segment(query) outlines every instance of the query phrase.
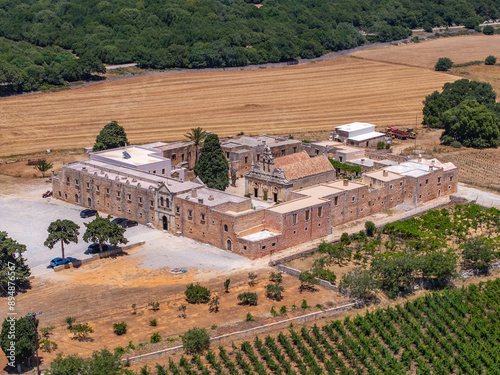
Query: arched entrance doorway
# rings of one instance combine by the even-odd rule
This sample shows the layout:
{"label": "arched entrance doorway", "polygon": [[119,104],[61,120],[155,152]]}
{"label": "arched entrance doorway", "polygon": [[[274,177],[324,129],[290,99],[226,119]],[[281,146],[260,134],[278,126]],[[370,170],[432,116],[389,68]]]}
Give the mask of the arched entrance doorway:
{"label": "arched entrance doorway", "polygon": [[230,239],[228,239],[226,245],[227,250],[232,250],[232,243]]}
{"label": "arched entrance doorway", "polygon": [[88,207],[91,208],[91,204],[92,202],[91,198],[88,198]]}
{"label": "arched entrance doorway", "polygon": [[166,216],[164,215],[162,219],[163,229],[164,230],[168,230],[168,221]]}
{"label": "arched entrance doorway", "polygon": [[441,190],[438,190],[438,197],[442,196],[441,195]]}
{"label": "arched entrance doorway", "polygon": [[75,204],[78,204],[78,194],[75,194]]}

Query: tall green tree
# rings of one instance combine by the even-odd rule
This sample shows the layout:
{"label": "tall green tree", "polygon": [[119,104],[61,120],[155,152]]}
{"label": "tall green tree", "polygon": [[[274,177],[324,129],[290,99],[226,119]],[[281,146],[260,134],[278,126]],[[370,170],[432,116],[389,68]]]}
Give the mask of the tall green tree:
{"label": "tall green tree", "polygon": [[492,243],[486,238],[482,237],[472,239],[468,239],[462,246],[463,267],[466,269],[471,269],[475,272],[487,270],[488,268],[498,256]]}
{"label": "tall green tree", "polygon": [[9,289],[9,282],[20,283],[24,283],[30,275],[30,269],[21,254],[26,251],[26,246],[17,242],[11,238],[9,238],[7,232],[0,231],[0,284],[4,293],[10,292],[9,295],[11,295],[17,290],[12,288],[12,284]]}
{"label": "tall green tree", "polygon": [[49,234],[44,244],[51,249],[59,242],[61,243],[61,247],[63,263],[64,264],[65,259],[64,244],[68,245],[71,242],[78,243],[79,228],[80,228],[77,224],[70,220],[65,219],[63,220],[58,219],[50,224],[47,230]]}
{"label": "tall green tree", "polygon": [[[32,317],[22,317],[16,320],[13,316],[3,320],[2,328],[0,335],[0,346],[4,353],[9,364],[15,364],[19,367],[24,361],[34,355],[35,351],[35,344],[34,340],[35,330],[38,326],[38,319],[35,319],[34,324]],[[11,329],[12,326],[14,330]]]}
{"label": "tall green tree", "polygon": [[195,164],[198,160],[198,156],[199,148],[208,135],[209,134],[200,127],[196,128],[192,128],[189,132],[185,134],[185,137],[190,140],[193,144],[195,148]]}
{"label": "tall green tree", "polygon": [[210,188],[221,190],[225,190],[229,185],[229,161],[225,158],[218,136],[215,134],[208,134],[201,151],[199,159],[194,168],[195,174]]}
{"label": "tall green tree", "polygon": [[124,128],[117,123],[116,121],[112,121],[104,126],[104,127],[98,135],[94,146],[92,151],[98,151],[120,147],[124,146],[129,143],[124,129]]}
{"label": "tall green tree", "polygon": [[453,63],[451,59],[447,58],[439,58],[436,64],[435,65],[435,70],[438,71],[448,71],[453,65]]}
{"label": "tall green tree", "polygon": [[443,119],[445,129],[441,137],[442,143],[449,144],[453,141],[459,141],[463,146],[476,148],[497,147],[500,143],[500,132],[499,127],[500,123],[498,117],[484,105],[480,104],[475,100],[465,100],[456,107],[445,112]]}
{"label": "tall green tree", "polygon": [[101,252],[103,243],[107,242],[116,247],[117,243],[125,244],[129,242],[123,235],[126,229],[111,221],[112,217],[109,215],[106,217],[100,217],[98,213],[95,219],[88,223],[83,223],[87,228],[83,236],[84,242],[99,243],[99,251]]}
{"label": "tall green tree", "polygon": [[44,159],[39,162],[33,167],[34,169],[40,171],[42,174],[42,178],[46,177],[45,176],[44,174],[53,167],[53,163],[49,163]]}

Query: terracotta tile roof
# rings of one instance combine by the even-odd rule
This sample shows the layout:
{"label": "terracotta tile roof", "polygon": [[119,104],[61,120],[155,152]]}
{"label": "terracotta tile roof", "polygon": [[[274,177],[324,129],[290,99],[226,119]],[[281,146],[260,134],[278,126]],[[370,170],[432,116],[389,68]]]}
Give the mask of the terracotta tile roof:
{"label": "terracotta tile roof", "polygon": [[311,158],[307,155],[307,159],[303,159],[296,162],[284,165],[280,168],[282,168],[287,180],[290,181],[314,175],[331,171],[335,171],[332,166],[328,159],[325,155],[321,155]]}
{"label": "terracotta tile roof", "polygon": [[309,155],[304,151],[305,152],[301,152],[288,155],[276,158],[274,164],[275,168],[280,168],[286,165],[310,159]]}

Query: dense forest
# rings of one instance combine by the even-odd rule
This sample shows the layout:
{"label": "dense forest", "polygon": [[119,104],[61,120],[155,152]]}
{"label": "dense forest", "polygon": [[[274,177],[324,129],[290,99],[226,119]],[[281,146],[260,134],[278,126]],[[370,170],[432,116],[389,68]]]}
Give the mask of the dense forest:
{"label": "dense forest", "polygon": [[[59,47],[80,56],[108,63],[136,62],[147,68],[193,68],[237,66],[315,57],[330,51],[336,51],[360,45],[366,42],[397,40],[411,35],[411,28],[464,24],[472,27],[483,20],[500,17],[500,0],[338,0],[334,2],[327,0],[264,0],[260,5],[240,0],[140,0],[0,0],[0,35],[12,41],[23,41],[42,47]],[[11,87],[4,85],[3,90],[27,91],[38,87],[25,84],[26,80],[37,81],[31,77],[34,71],[41,72],[53,63],[30,58],[33,50],[29,45],[10,47],[2,41],[0,67],[0,82],[9,82],[10,76],[26,76]],[[55,84],[49,79],[45,80],[42,74],[42,84]],[[73,80],[60,73],[59,79]]]}

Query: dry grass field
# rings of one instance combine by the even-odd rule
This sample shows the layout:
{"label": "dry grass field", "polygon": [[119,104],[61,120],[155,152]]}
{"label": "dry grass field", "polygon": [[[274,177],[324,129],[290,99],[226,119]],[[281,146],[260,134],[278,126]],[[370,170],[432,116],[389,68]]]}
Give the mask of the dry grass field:
{"label": "dry grass field", "polygon": [[490,83],[497,94],[497,99],[500,92],[500,65],[492,65],[488,66],[483,64],[481,65],[473,65],[465,67],[456,68],[452,68],[450,72],[459,76],[466,79]]}
{"label": "dry grass field", "polygon": [[331,129],[335,126],[355,121],[371,122],[382,126],[402,124],[414,124],[416,113],[421,121],[422,100],[428,94],[457,77],[424,69],[344,57],[327,61],[279,68],[218,72],[156,74],[99,83],[53,93],[27,95],[0,99],[0,156],[30,153],[49,149],[68,149],[93,145],[96,135],[107,122],[115,120],[124,127],[131,142],[138,143],[161,140],[170,141],[181,139],[188,129],[199,126],[223,136],[244,132],[248,134],[277,133]]}
{"label": "dry grass field", "polygon": [[461,182],[484,188],[498,192],[500,191],[500,177],[499,173],[500,155],[500,149],[487,149],[481,150],[468,149],[455,152],[443,153],[435,156],[440,160],[446,162],[453,162],[459,169],[459,178]]}
{"label": "dry grass field", "polygon": [[355,52],[351,55],[361,58],[391,63],[424,67],[432,69],[440,57],[448,57],[455,63],[464,63],[477,60],[483,60],[489,55],[500,57],[500,35],[487,36],[482,34],[480,35],[467,36],[447,37],[426,41],[419,43],[413,43],[397,46],[389,46]]}

